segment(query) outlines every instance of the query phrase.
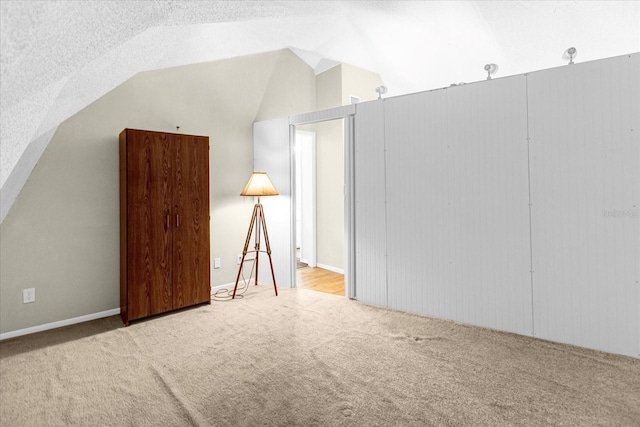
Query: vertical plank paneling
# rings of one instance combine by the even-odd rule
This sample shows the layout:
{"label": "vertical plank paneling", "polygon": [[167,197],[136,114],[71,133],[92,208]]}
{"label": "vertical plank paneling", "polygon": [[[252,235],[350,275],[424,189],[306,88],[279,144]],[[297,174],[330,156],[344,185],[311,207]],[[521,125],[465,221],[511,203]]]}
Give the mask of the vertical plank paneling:
{"label": "vertical plank paneling", "polygon": [[386,202],[384,144],[384,101],[376,101],[357,105],[354,134],[355,210],[355,295],[358,300],[372,304],[387,306],[386,283]]}
{"label": "vertical plank paneling", "polygon": [[640,292],[639,288],[640,230],[638,211],[640,205],[640,55],[636,54],[528,74],[528,87],[530,123],[535,285],[534,292],[535,333],[537,337],[638,357],[640,353]]}
{"label": "vertical plank paneling", "polygon": [[[637,357],[640,353],[640,214],[640,54],[632,55],[367,103],[358,104],[354,122],[355,254],[356,298],[364,302]],[[267,169],[282,195],[267,201],[277,220],[272,221],[278,254],[275,258],[280,273],[293,279],[293,259],[290,152],[286,119],[258,123],[254,126],[256,169]]]}
{"label": "vertical plank paneling", "polygon": [[393,98],[385,101],[385,126],[387,198],[387,254],[388,299],[390,307],[530,335],[532,326],[531,312],[525,81],[524,76]]}
{"label": "vertical plank paneling", "polygon": [[[289,140],[289,118],[282,118],[254,123],[254,170],[267,172],[275,187],[279,191],[279,196],[261,198],[270,240],[275,276],[278,287],[291,287],[295,279],[295,243],[292,231],[292,209],[291,184],[292,180],[291,161],[291,154]],[[264,263],[261,258],[259,275],[261,284],[271,283],[271,272],[265,254]]]}

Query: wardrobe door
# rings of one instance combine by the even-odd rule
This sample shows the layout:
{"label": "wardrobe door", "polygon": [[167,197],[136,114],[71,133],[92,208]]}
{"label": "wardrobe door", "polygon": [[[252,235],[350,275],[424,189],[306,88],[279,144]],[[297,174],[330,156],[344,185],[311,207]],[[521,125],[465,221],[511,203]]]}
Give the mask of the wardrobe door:
{"label": "wardrobe door", "polygon": [[127,236],[127,279],[128,319],[135,319],[171,310],[173,306],[172,293],[172,245],[170,221],[173,192],[172,184],[171,145],[168,135],[164,134],[133,130],[127,130],[127,209],[128,213]]}
{"label": "wardrobe door", "polygon": [[210,264],[209,205],[209,137],[181,135],[172,135],[176,142],[174,146],[174,216],[175,226],[173,236],[174,249],[173,300],[174,308],[178,308],[210,301]]}

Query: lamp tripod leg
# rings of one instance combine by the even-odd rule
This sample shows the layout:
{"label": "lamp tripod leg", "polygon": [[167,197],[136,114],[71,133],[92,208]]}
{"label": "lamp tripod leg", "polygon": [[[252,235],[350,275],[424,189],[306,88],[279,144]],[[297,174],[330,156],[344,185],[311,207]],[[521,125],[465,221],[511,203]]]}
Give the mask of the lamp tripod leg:
{"label": "lamp tripod leg", "polygon": [[268,235],[265,218],[264,217],[264,213],[262,209],[261,210],[260,219],[262,223],[262,229],[264,234],[265,240],[266,251],[268,255],[269,260],[270,268],[272,275],[273,283],[276,297],[278,295],[276,281],[274,271],[271,254],[271,250]]}
{"label": "lamp tripod leg", "polygon": [[255,253],[254,257],[255,263],[255,286],[258,286],[259,266],[260,239],[260,224],[261,226],[260,220],[262,213],[262,206],[259,202],[256,206],[256,212],[257,212],[255,221],[257,225],[256,230],[254,251]]}
{"label": "lamp tripod leg", "polygon": [[[257,216],[258,204],[254,208],[251,220],[244,247],[242,257],[238,271],[232,297],[233,300],[235,297],[239,281],[242,271],[249,244]],[[257,276],[256,279],[257,282]]]}
{"label": "lamp tripod leg", "polygon": [[269,261],[270,269],[272,276],[275,294],[277,297],[278,293],[274,270],[272,260],[270,244],[262,205],[258,202],[254,207],[250,225],[245,242],[242,258],[237,275],[232,297],[233,300],[235,297],[245,258],[247,253],[254,227],[257,224],[255,240],[254,256],[255,262],[255,285],[258,285],[259,256],[260,248],[260,233],[264,233],[264,240]]}

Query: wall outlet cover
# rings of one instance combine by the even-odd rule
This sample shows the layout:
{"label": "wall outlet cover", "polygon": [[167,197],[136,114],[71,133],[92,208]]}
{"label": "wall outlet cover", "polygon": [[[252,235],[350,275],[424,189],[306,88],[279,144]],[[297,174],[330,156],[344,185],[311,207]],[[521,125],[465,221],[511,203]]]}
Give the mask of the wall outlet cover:
{"label": "wall outlet cover", "polygon": [[26,289],[23,289],[23,302],[24,304],[28,303],[32,303],[35,302],[35,288],[30,288]]}

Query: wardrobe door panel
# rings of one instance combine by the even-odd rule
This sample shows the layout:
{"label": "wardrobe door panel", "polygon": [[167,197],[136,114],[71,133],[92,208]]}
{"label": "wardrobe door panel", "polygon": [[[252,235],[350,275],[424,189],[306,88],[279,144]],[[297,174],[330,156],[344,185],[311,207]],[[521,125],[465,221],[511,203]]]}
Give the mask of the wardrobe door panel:
{"label": "wardrobe door panel", "polygon": [[210,266],[209,201],[209,142],[207,137],[201,137],[182,135],[173,135],[176,142],[174,146],[174,219],[175,223],[174,236],[174,253],[173,298],[174,308],[178,308],[210,301]]}
{"label": "wardrobe door panel", "polygon": [[172,240],[170,223],[172,190],[171,143],[166,134],[129,130],[127,134],[127,199],[128,211],[127,244],[128,319],[135,319],[167,311],[173,309],[172,288]]}

